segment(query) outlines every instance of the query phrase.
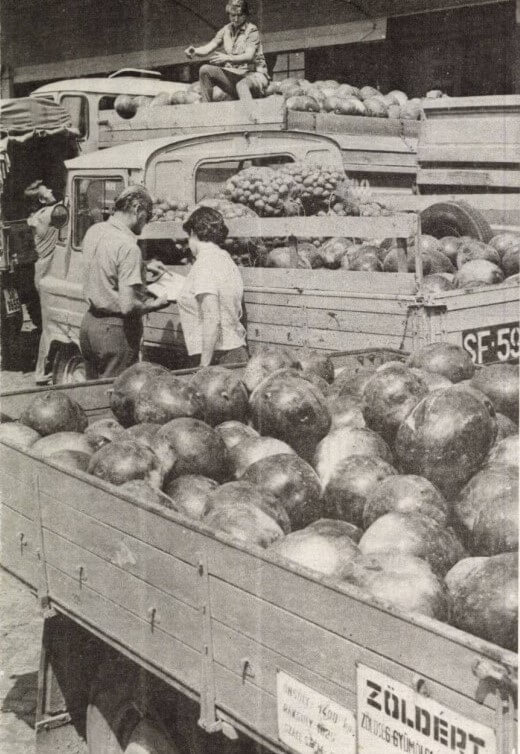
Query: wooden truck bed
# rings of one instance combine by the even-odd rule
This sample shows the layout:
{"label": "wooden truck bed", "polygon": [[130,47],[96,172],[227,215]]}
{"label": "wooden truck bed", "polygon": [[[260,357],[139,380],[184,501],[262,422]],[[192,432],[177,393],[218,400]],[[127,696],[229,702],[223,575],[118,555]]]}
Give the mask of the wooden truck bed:
{"label": "wooden truck bed", "polygon": [[417,155],[420,167],[416,182],[425,194],[434,191],[462,191],[464,186],[468,191],[515,193],[518,202],[520,190],[520,95],[444,98],[424,102],[424,113]]}
{"label": "wooden truck bed", "polygon": [[[37,588],[51,606],[173,685],[200,700],[203,721],[226,720],[276,751],[320,751],[335,754],[393,751],[511,753],[516,741],[513,690],[517,659],[514,654],[431,619],[403,614],[365,598],[354,588],[344,588],[253,547],[238,546],[225,536],[215,536],[208,528],[167,510],[156,510],[87,475],[62,469],[0,442],[0,487],[2,491],[2,564]],[[109,381],[57,388],[76,398],[93,418],[107,413]],[[33,397],[35,390],[3,395],[2,415],[16,417]],[[504,678],[503,684],[485,680],[491,671]]]}
{"label": "wooden truck bed", "polygon": [[[375,186],[383,185],[389,189],[408,188],[414,183],[417,170],[417,144],[420,127],[419,121],[404,121],[368,117],[344,116],[325,113],[287,112],[284,98],[274,95],[248,103],[238,101],[190,105],[147,107],[139,109],[133,119],[123,119],[114,111],[101,111],[99,123],[99,148],[105,148],[132,141],[176,135],[226,131],[238,129],[293,130],[322,134],[335,140],[342,151],[346,173],[369,178]],[[398,174],[403,178],[400,185]]]}
{"label": "wooden truck bed", "polygon": [[[354,272],[342,270],[245,268],[241,269],[248,322],[248,340],[251,345],[272,344],[294,347],[306,346],[327,351],[343,351],[369,347],[413,350],[431,342],[446,341],[467,348],[477,363],[519,359],[518,319],[519,287],[514,283],[457,290],[426,297],[421,294],[421,271],[396,273]],[[420,229],[418,215],[402,213],[378,218],[356,217],[341,218],[321,217],[263,219],[245,218],[229,221],[230,237],[336,236],[359,237],[400,237],[404,240],[414,236]],[[167,309],[148,315],[145,326],[145,341],[149,346],[168,350],[184,348],[176,304]],[[143,232],[143,238],[184,238],[185,234],[177,223],[159,222],[149,225]],[[505,327],[508,350],[499,348],[497,331]],[[186,268],[178,268],[177,272],[186,273]]]}

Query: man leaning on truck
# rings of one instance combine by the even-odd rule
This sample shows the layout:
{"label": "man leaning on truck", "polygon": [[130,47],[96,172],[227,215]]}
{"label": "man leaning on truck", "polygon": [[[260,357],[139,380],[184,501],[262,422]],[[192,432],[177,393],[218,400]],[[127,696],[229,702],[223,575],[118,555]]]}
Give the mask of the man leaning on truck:
{"label": "man leaning on truck", "polygon": [[188,58],[201,57],[212,54],[209,64],[203,65],[198,72],[203,102],[212,102],[213,87],[217,86],[233,98],[250,99],[254,96],[263,96],[269,82],[269,77],[258,28],[248,20],[249,12],[247,0],[229,0],[225,8],[231,22],[220,29],[210,42],[200,47],[189,46],[185,51]]}
{"label": "man leaning on truck", "polygon": [[142,318],[143,314],[168,306],[168,299],[152,297],[146,290],[143,258],[136,239],[152,215],[152,200],[148,192],[141,186],[132,186],[125,189],[115,200],[114,213],[108,220],[92,225],[88,230],[83,241],[84,275],[83,296],[90,306],[81,323],[80,334],[80,348],[86,364],[86,376],[88,380],[116,376],[138,360],[143,327]]}

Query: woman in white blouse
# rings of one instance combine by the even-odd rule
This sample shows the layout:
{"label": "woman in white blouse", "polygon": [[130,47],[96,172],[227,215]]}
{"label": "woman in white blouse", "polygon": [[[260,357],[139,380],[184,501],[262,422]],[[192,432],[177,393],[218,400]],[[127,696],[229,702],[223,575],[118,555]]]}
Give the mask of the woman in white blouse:
{"label": "woman in white blouse", "polygon": [[245,362],[248,358],[245,329],[242,323],[243,284],[239,270],[227,251],[221,247],[229,233],[221,213],[211,207],[200,207],[194,211],[182,226],[189,237],[189,247],[195,260],[179,297],[178,304],[186,346],[192,366]]}

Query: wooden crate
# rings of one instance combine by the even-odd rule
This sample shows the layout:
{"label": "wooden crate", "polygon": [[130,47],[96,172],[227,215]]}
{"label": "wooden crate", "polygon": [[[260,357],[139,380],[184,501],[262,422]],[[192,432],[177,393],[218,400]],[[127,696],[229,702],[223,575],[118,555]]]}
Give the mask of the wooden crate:
{"label": "wooden crate", "polygon": [[[513,679],[517,661],[514,654],[426,617],[408,615],[374,602],[354,588],[344,587],[267,554],[261,548],[240,546],[181,515],[141,503],[112,486],[80,472],[72,473],[0,442],[0,488],[8,490],[2,505],[34,522],[41,534],[40,593],[48,595],[51,605],[115,647],[200,698],[211,712],[213,699],[217,716],[229,720],[278,752],[280,747],[277,707],[281,672],[355,716],[361,699],[357,686],[361,667],[367,667],[415,691],[418,703],[423,698],[417,688],[441,706],[449,720],[450,712],[495,730],[497,754],[512,754],[516,739],[512,696],[501,697],[493,684],[485,685],[474,672],[486,661]],[[57,389],[70,391],[95,417],[107,410],[107,382]],[[14,416],[33,398],[33,391],[2,396],[3,412]],[[2,550],[2,564],[12,568],[10,551]],[[343,359],[364,359],[362,354],[346,354]],[[33,484],[31,494],[23,485]]]}
{"label": "wooden crate", "polygon": [[227,131],[254,129],[263,130],[282,130],[285,117],[285,106],[281,97],[269,97],[261,100],[255,100],[250,103],[238,101],[189,105],[148,107],[140,108],[134,118],[126,120],[122,118],[113,110],[100,113],[99,128],[99,148],[107,148],[123,143],[155,138]]}
{"label": "wooden crate", "polygon": [[409,186],[414,182],[418,167],[417,158],[417,147],[421,123],[417,121],[338,115],[331,113],[313,113],[289,111],[287,115],[287,128],[293,130],[309,131],[329,136],[337,142],[342,152],[345,171],[354,178],[357,173],[372,173],[371,184],[378,186],[381,182],[381,177],[386,176],[391,180],[397,174],[409,177]]}
{"label": "wooden crate", "polygon": [[417,178],[418,185],[437,186],[448,191],[450,186],[462,193],[465,187],[475,190],[500,190],[520,192],[520,96],[515,95],[480,97],[444,98],[424,102],[423,106],[425,119],[422,124],[418,149],[419,172]]}
{"label": "wooden crate", "polygon": [[[248,321],[248,342],[252,347],[267,344],[296,348],[306,346],[331,352],[373,347],[413,350],[432,342],[449,341],[465,347],[464,334],[469,330],[508,324],[518,321],[519,288],[515,283],[452,291],[424,297],[421,292],[422,269],[419,263],[416,273],[384,273],[297,269],[241,268],[244,285],[244,298]],[[230,221],[230,235],[235,237],[256,236],[332,236],[365,237],[369,231],[374,237],[410,237],[418,216],[402,213],[387,217],[369,218],[310,217],[304,218],[248,218]],[[177,307],[173,305],[146,318],[145,341],[151,348],[182,352],[185,347]],[[176,223],[155,223],[145,230],[146,237],[163,237],[182,238],[184,234]],[[186,274],[186,268],[178,268],[179,272]]]}

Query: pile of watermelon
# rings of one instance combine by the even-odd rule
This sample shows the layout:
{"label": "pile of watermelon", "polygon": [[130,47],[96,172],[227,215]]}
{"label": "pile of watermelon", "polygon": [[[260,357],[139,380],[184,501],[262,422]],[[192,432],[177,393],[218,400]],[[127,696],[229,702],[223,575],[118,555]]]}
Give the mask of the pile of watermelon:
{"label": "pile of watermelon", "polygon": [[149,362],[133,365],[114,381],[110,400],[113,416],[89,423],[83,409],[62,391],[39,392],[17,421],[0,424],[0,439],[68,469],[95,476],[156,511],[170,510],[189,520],[200,521],[219,535],[246,547],[259,547],[286,566],[330,578],[341,588],[356,590],[385,609],[428,615],[512,650],[517,648],[518,452],[518,367],[502,363],[476,370],[468,354],[456,345],[432,344],[396,361],[363,365],[353,359],[339,372],[324,352],[260,348],[242,371],[208,366],[185,378]]}
{"label": "pile of watermelon", "polygon": [[[288,78],[269,83],[266,95],[282,95],[288,110],[314,112],[329,112],[341,115],[349,115],[407,120],[417,120],[421,118],[422,98],[409,98],[406,93],[400,90],[393,90],[385,94],[371,86],[357,87],[331,79],[317,81],[312,83],[305,79]],[[202,102],[199,81],[190,85],[189,90],[180,90],[172,93],[162,92],[153,97],[120,95],[116,100],[114,106],[119,115],[124,118],[132,118],[139,108],[161,106],[193,105]],[[213,101],[218,102],[233,99],[218,88],[214,86]],[[438,98],[446,96],[439,90],[432,90],[426,94],[426,98]]]}
{"label": "pile of watermelon", "polygon": [[[440,239],[424,234],[419,237],[420,250],[423,267],[423,291],[435,293],[460,288],[466,289],[502,283],[518,283],[520,256],[520,234],[507,232],[496,235],[486,244],[471,237],[444,237]],[[332,238],[319,245],[311,264],[305,261],[307,244],[303,242],[301,253],[283,256],[278,253],[268,255],[265,261],[267,266],[282,267],[321,267],[353,271],[398,272],[400,256],[408,272],[415,272],[416,254],[414,241],[410,243],[404,257],[398,246],[396,239],[389,238],[382,241],[375,239],[363,242],[350,238]]]}

